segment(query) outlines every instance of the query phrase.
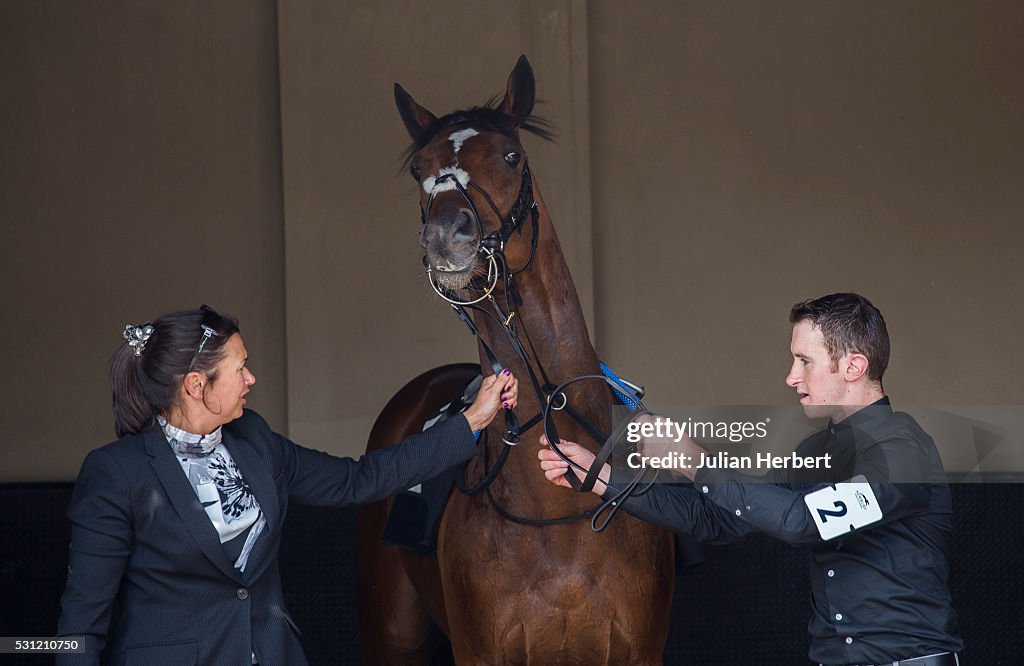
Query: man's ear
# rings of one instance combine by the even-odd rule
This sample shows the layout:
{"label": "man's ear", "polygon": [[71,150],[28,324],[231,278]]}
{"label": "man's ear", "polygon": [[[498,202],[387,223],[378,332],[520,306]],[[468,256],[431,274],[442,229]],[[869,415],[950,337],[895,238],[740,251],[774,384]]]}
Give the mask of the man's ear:
{"label": "man's ear", "polygon": [[858,353],[849,353],[844,360],[844,380],[850,382],[854,382],[867,375],[869,365],[869,361],[865,355]]}

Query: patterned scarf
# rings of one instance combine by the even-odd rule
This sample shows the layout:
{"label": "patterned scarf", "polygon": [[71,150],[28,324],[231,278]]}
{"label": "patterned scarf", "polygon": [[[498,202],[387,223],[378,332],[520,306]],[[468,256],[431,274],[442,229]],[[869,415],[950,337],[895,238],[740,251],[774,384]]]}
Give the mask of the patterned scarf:
{"label": "patterned scarf", "polygon": [[218,427],[215,431],[207,435],[199,435],[183,430],[172,425],[161,416],[157,416],[157,420],[165,436],[175,453],[182,456],[193,458],[209,456],[222,441],[222,427]]}
{"label": "patterned scarf", "polygon": [[222,444],[222,427],[207,435],[199,435],[177,428],[158,415],[157,420],[167,440],[219,535],[222,545],[249,530],[241,553],[234,566],[243,572],[252,548],[266,524],[259,505],[229,452]]}

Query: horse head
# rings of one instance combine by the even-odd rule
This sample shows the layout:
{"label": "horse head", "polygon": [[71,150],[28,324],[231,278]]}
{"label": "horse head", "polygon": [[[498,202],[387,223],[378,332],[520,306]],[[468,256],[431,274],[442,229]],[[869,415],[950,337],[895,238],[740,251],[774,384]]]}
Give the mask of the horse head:
{"label": "horse head", "polygon": [[543,122],[531,117],[534,101],[535,85],[533,72],[525,57],[521,56],[508,79],[505,94],[499,101],[437,117],[418,103],[399,85],[395,84],[396,105],[413,142],[408,151],[409,172],[419,185],[422,226],[420,240],[426,266],[439,287],[455,292],[465,289],[473,278],[487,274],[489,250],[501,248],[511,264],[528,260],[530,250],[523,242],[504,247],[512,232],[522,233],[521,225],[534,202],[526,155],[519,136],[520,130],[529,131],[545,138],[552,138]]}

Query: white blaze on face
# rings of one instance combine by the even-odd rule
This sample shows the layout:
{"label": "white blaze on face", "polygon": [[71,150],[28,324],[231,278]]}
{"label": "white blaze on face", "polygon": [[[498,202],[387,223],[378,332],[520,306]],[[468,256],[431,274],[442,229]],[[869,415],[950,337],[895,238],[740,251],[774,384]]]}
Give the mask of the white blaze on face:
{"label": "white blaze on face", "polygon": [[478,135],[478,132],[472,128],[468,128],[452,133],[449,138],[453,145],[453,149],[456,156],[456,165],[457,163],[457,155],[465,141],[474,136]]}
{"label": "white blaze on face", "polygon": [[424,178],[422,182],[423,188],[427,194],[438,193],[455,189],[455,183],[448,179],[438,182],[441,177],[448,174],[453,174],[458,182],[464,188],[468,187],[470,180],[469,174],[458,167],[458,154],[465,142],[470,138],[479,134],[474,128],[467,128],[453,133],[448,138],[452,142],[454,158],[454,163],[450,166],[442,168],[436,175]]}

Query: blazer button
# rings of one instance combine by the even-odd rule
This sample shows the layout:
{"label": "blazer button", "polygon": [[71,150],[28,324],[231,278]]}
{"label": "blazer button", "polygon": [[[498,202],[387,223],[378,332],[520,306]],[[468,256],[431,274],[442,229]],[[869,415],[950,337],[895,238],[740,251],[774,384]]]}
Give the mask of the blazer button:
{"label": "blazer button", "polygon": [[246,600],[249,596],[248,590],[244,588],[237,589],[236,595],[239,600]]}

